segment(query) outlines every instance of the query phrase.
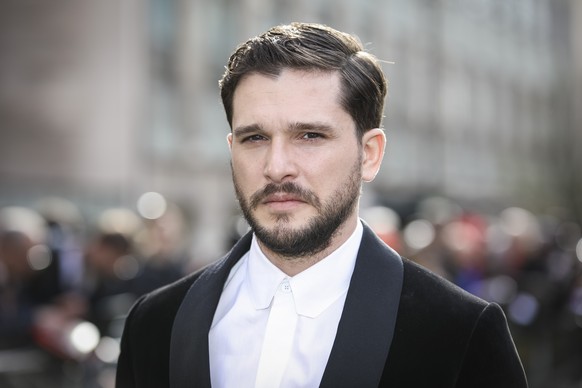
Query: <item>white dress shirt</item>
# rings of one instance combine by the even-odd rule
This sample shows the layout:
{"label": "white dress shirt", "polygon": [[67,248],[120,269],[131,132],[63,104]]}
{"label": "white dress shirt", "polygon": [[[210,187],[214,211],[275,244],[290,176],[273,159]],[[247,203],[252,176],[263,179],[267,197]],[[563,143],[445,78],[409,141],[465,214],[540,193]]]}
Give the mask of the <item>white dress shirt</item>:
{"label": "white dress shirt", "polygon": [[289,354],[280,354],[286,365],[279,387],[317,387],[321,381],[334,341],[354,267],[363,232],[362,223],[358,222],[355,231],[345,243],[324,259],[293,277],[289,277],[269,261],[262,252],[254,236],[249,252],[243,256],[230,272],[217,307],[209,334],[209,347],[211,382],[213,387],[223,388],[242,387],[254,387],[273,298],[277,290],[289,291],[287,287],[291,288],[297,318],[293,325],[294,334]]}

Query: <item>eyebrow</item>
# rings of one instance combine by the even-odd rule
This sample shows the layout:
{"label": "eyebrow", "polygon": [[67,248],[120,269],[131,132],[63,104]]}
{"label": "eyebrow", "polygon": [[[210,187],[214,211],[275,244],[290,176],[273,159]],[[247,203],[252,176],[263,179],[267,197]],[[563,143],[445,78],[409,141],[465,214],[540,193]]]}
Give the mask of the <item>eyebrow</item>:
{"label": "eyebrow", "polygon": [[257,124],[252,124],[250,125],[244,125],[233,129],[233,136],[238,137],[244,136],[250,133],[263,132],[263,130],[261,126]]}
{"label": "eyebrow", "polygon": [[320,131],[329,132],[333,131],[333,127],[330,125],[326,123],[322,122],[297,122],[295,123],[294,123],[289,126],[289,130],[294,130],[298,131],[305,130],[316,130]]}
{"label": "eyebrow", "polygon": [[[322,132],[331,132],[335,129],[330,125],[323,122],[296,122],[289,125],[285,130],[289,132],[293,132],[315,130]],[[244,125],[233,129],[233,136],[237,138],[242,137],[251,133],[261,133],[265,132],[262,126],[258,124],[251,124],[249,125]]]}

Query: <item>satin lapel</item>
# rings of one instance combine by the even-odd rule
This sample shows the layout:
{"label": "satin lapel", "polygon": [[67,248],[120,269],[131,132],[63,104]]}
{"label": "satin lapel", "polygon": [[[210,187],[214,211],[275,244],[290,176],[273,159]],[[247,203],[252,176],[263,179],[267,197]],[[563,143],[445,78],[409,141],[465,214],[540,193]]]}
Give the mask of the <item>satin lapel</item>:
{"label": "satin lapel", "polygon": [[240,240],[226,257],[204,270],[200,276],[192,285],[183,300],[176,316],[172,330],[170,354],[170,384],[171,388],[202,387],[211,387],[210,378],[208,340],[208,335],[213,318],[224,284],[233,265],[249,250],[252,234],[248,234]]}
{"label": "satin lapel", "polygon": [[393,336],[403,281],[403,267],[402,260],[398,254],[379,240],[369,227],[365,225],[360,249],[355,266],[338,330],[320,387],[334,388],[349,387],[377,387],[381,378]]}

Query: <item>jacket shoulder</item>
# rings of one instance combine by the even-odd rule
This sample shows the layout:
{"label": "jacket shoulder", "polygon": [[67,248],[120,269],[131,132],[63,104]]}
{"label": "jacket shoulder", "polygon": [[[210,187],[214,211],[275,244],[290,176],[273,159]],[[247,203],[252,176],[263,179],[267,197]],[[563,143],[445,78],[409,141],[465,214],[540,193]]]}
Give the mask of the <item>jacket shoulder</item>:
{"label": "jacket shoulder", "polygon": [[207,269],[203,269],[180,279],[175,282],[144,295],[135,303],[127,316],[121,341],[121,350],[117,366],[116,387],[152,387],[160,388],[167,387],[169,383],[169,366],[170,340],[175,317],[184,297],[192,285]]}
{"label": "jacket shoulder", "polygon": [[[526,386],[523,370],[507,325],[504,313],[498,305],[482,300],[432,272],[409,260],[403,258],[404,270],[403,285],[393,341],[382,380],[384,385],[408,386],[493,387],[522,387]],[[417,370],[424,370],[420,375]]]}
{"label": "jacket shoulder", "polygon": [[128,323],[134,323],[139,322],[139,326],[145,326],[159,324],[161,320],[168,320],[172,321],[186,293],[194,281],[199,277],[199,273],[195,273],[182,278],[172,283],[151,292],[141,297],[133,306],[128,316]]}
{"label": "jacket shoulder", "polygon": [[[170,353],[172,334],[176,319],[183,303],[192,287],[201,282],[208,286],[210,281],[213,289],[222,286],[231,268],[243,255],[249,249],[252,236],[251,232],[241,238],[237,244],[222,258],[199,270],[171,284],[150,293],[142,297],[135,303],[126,319],[123,335],[121,340],[120,355],[118,360],[116,381],[117,387],[163,388],[169,386],[169,375]],[[204,292],[209,289],[204,288]]]}
{"label": "jacket shoulder", "polygon": [[417,314],[418,312],[417,308],[423,307],[423,311],[429,312],[435,317],[440,316],[443,318],[453,318],[460,319],[464,317],[468,319],[473,318],[474,320],[489,303],[462,289],[448,280],[432,272],[418,264],[403,257],[404,276],[401,300],[401,307],[405,310],[410,302],[413,306]]}

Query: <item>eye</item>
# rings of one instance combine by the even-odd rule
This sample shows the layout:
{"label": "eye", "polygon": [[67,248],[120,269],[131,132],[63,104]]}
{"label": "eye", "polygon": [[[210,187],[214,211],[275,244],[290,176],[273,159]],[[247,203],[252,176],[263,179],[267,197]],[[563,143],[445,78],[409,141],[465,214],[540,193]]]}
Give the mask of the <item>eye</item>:
{"label": "eye", "polygon": [[313,132],[308,132],[304,134],[302,138],[307,140],[314,139],[323,138],[323,136],[321,133]]}
{"label": "eye", "polygon": [[241,143],[248,142],[257,142],[262,141],[267,139],[263,136],[258,134],[254,134],[254,135],[247,136],[242,139],[241,142]]}

